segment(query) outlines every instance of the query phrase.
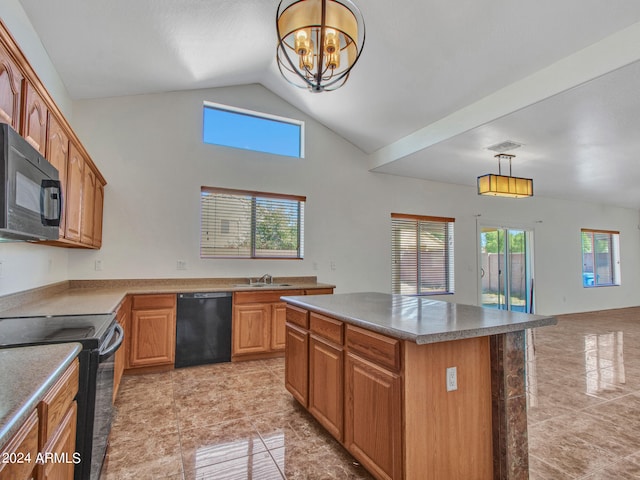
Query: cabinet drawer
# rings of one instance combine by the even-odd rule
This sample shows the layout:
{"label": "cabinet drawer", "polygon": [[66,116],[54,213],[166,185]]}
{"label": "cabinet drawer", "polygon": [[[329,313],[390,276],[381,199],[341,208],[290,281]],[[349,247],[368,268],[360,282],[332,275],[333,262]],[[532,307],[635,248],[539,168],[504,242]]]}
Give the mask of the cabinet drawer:
{"label": "cabinet drawer", "polygon": [[333,294],[333,288],[319,288],[315,289],[306,289],[305,291],[305,295],[312,295],[329,294]]}
{"label": "cabinet drawer", "polygon": [[[38,415],[35,409],[28,418],[8,442],[0,452],[2,456],[9,456],[7,461],[0,461],[0,480],[10,480],[31,478],[31,474],[34,468],[38,452]],[[9,461],[11,454],[15,454],[16,462]]]}
{"label": "cabinet drawer", "polygon": [[348,349],[374,362],[396,370],[400,370],[401,362],[400,341],[383,335],[350,325],[347,325],[346,342]]}
{"label": "cabinet drawer", "polygon": [[42,448],[47,442],[57,427],[62,421],[70,406],[74,400],[79,388],[79,373],[78,360],[76,359],[68,368],[62,376],[48,392],[38,406],[40,421],[40,442],[39,447]]}
{"label": "cabinet drawer", "polygon": [[310,330],[317,335],[333,342],[339,345],[343,345],[344,341],[343,328],[343,322],[312,312],[310,314]]}
{"label": "cabinet drawer", "polygon": [[287,305],[286,310],[286,321],[297,325],[306,329],[309,328],[309,313],[307,310],[291,305]]}
{"label": "cabinet drawer", "polygon": [[[271,303],[280,302],[280,296],[295,296],[304,294],[304,290],[261,290],[259,291],[246,291],[234,292],[233,299],[234,304],[255,303]],[[259,289],[263,287],[255,287]]]}
{"label": "cabinet drawer", "polygon": [[153,309],[174,308],[176,304],[176,294],[165,294],[163,295],[137,295],[133,296],[132,309],[137,310]]}

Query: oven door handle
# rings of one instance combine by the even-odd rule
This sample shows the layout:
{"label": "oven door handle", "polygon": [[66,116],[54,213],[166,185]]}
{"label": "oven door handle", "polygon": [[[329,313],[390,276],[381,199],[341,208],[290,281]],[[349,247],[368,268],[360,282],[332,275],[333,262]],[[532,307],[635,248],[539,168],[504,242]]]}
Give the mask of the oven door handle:
{"label": "oven door handle", "polygon": [[99,355],[99,362],[103,362],[105,360],[117,351],[117,350],[121,345],[124,339],[124,330],[120,324],[116,323],[114,329],[114,333],[117,334],[116,339],[105,351],[101,351]]}

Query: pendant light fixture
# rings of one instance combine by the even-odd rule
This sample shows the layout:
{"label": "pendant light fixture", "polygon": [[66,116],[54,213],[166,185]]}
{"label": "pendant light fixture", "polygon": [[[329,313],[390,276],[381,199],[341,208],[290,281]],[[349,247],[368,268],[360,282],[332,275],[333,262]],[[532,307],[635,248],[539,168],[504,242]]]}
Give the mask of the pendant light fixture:
{"label": "pendant light fixture", "polygon": [[[498,196],[516,198],[529,197],[533,196],[533,180],[529,178],[513,177],[511,174],[511,162],[515,155],[509,154],[498,154],[494,157],[498,159],[499,171],[498,175],[492,174],[486,174],[477,178],[478,194],[483,195]],[[507,176],[501,174],[501,160],[509,160],[509,175]]]}
{"label": "pendant light fixture", "polygon": [[287,81],[301,88],[307,88],[313,92],[319,92],[335,90],[345,84],[352,68],[360,57],[365,42],[365,29],[364,20],[358,7],[349,0],[281,0],[277,8],[276,25],[278,38],[277,55],[277,63],[280,71]]}

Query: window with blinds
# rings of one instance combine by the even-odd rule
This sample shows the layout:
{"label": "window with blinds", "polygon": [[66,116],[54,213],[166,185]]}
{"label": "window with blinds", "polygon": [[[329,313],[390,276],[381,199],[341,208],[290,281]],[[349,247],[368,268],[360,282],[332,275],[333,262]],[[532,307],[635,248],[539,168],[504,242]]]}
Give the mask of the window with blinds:
{"label": "window with blinds", "polygon": [[392,292],[400,294],[454,294],[454,218],[422,216],[392,213],[391,217],[392,235]]}
{"label": "window with blinds", "polygon": [[619,243],[619,232],[614,231],[587,229],[582,229],[581,234],[583,267],[582,268],[582,277],[583,287],[592,287],[620,285],[621,281],[620,272]]}
{"label": "window with blinds", "polygon": [[303,258],[304,205],[307,197],[260,192],[256,192],[210,187],[201,187],[201,234],[200,257],[205,258],[264,258],[297,259]]}

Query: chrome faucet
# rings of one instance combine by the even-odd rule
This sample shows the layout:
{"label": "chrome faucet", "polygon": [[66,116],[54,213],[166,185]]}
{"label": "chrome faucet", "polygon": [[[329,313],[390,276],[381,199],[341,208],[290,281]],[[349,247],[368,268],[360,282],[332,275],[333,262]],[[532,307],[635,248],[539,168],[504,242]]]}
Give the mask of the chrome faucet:
{"label": "chrome faucet", "polygon": [[259,282],[263,282],[267,284],[272,284],[273,282],[273,277],[269,274],[267,273],[260,277],[257,281],[259,284]]}

